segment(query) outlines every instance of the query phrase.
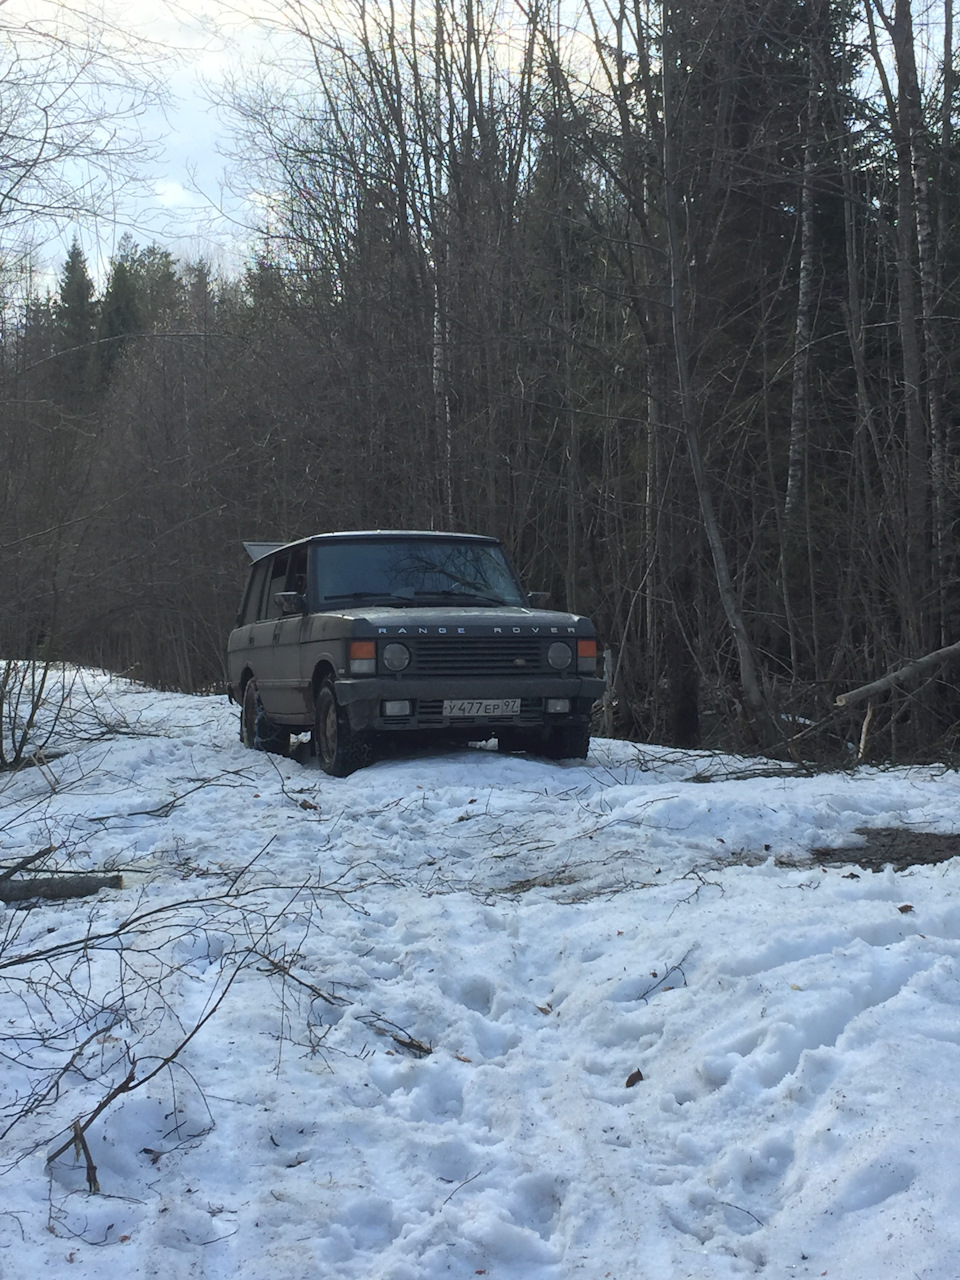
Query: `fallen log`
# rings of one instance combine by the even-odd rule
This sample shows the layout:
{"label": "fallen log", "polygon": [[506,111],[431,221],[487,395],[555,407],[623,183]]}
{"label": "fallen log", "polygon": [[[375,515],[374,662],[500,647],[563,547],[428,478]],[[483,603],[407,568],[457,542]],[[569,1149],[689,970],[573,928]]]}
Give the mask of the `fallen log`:
{"label": "fallen log", "polygon": [[36,898],[59,900],[93,895],[105,888],[119,889],[123,887],[121,873],[107,874],[84,874],[64,875],[25,879],[0,879],[0,900],[7,903],[27,901]]}
{"label": "fallen log", "polygon": [[900,668],[879,679],[840,695],[835,700],[835,704],[840,707],[849,706],[873,696],[947,661],[952,657],[960,655],[960,641],[911,661]]}

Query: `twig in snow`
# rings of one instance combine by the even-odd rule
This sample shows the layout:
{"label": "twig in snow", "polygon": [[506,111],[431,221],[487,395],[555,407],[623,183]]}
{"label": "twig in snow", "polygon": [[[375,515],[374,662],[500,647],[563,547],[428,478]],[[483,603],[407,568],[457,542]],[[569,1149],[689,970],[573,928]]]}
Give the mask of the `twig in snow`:
{"label": "twig in snow", "polygon": [[679,973],[683,980],[683,986],[687,985],[683,967],[694,949],[692,946],[684,954],[679,961],[667,968],[662,975],[658,976],[656,981],[649,986],[635,998],[639,1000],[645,1000],[656,991],[664,989],[663,984],[667,982],[673,974]]}
{"label": "twig in snow", "polygon": [[57,850],[55,845],[49,845],[43,849],[22,859],[16,863],[4,868],[0,873],[0,882],[8,880],[15,874]]}
{"label": "twig in snow", "polygon": [[750,1211],[740,1206],[724,1201],[718,1201],[718,1203],[726,1207],[729,1207],[745,1214],[750,1217],[761,1226],[765,1225],[762,1220]]}
{"label": "twig in snow", "polygon": [[84,1133],[80,1125],[79,1121],[75,1121],[73,1127],[73,1140],[78,1162],[82,1155],[86,1163],[86,1176],[88,1188],[91,1194],[98,1194],[100,1190],[96,1168]]}
{"label": "twig in snow", "polygon": [[344,998],[329,994],[312,984],[294,974],[289,966],[266,954],[260,953],[260,958],[273,969],[281,973],[289,980],[309,991],[315,996],[331,1006],[340,1007],[351,1003]]}
{"label": "twig in snow", "polygon": [[445,1199],[442,1203],[441,1207],[445,1206],[454,1195],[462,1188],[478,1178],[482,1174],[483,1170],[481,1170],[465,1179],[454,1188]]}
{"label": "twig in snow", "polygon": [[410,1052],[419,1057],[431,1056],[433,1048],[412,1036],[403,1028],[375,1012],[358,1020],[378,1034],[388,1036],[397,1046]]}
{"label": "twig in snow", "polygon": [[71,1137],[47,1157],[47,1165],[51,1164],[68,1150],[77,1140],[79,1134],[84,1134],[103,1111],[122,1094],[135,1091],[151,1081],[174,1061],[218,1010],[237,977],[249,959],[249,955],[241,958],[214,1002],[174,1049],[162,1059],[160,1063],[140,1079],[136,1078],[136,1059],[131,1059],[131,1066],[127,1076],[104,1097],[83,1121],[74,1121]]}
{"label": "twig in snow", "polygon": [[679,905],[686,904],[697,899],[702,888],[709,886],[719,888],[722,897],[724,893],[724,888],[720,882],[707,880],[696,866],[679,879],[686,880],[694,878],[699,882],[696,888],[687,896],[678,900],[667,917],[668,921]]}

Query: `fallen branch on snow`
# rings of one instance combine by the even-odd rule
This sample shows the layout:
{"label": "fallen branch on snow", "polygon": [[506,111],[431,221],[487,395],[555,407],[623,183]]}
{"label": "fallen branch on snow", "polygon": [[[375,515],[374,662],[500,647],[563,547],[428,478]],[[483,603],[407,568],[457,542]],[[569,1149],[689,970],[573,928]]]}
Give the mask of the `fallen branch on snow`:
{"label": "fallen branch on snow", "polygon": [[118,873],[108,874],[83,874],[61,875],[16,880],[8,878],[0,879],[0,901],[8,903],[26,901],[35,898],[50,900],[60,900],[94,895],[104,888],[119,889],[123,887],[122,876]]}

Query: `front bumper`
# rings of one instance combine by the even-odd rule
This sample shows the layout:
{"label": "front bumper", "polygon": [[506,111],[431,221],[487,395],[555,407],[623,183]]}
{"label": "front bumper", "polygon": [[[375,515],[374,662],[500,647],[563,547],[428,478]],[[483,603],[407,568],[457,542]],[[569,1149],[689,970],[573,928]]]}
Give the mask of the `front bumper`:
{"label": "front bumper", "polygon": [[[466,735],[480,728],[515,727],[521,729],[534,729],[552,725],[587,722],[593,704],[604,694],[605,680],[595,677],[541,676],[514,679],[462,678],[457,679],[368,677],[338,679],[335,685],[337,699],[344,708],[355,731],[442,730]],[[521,699],[520,716],[452,718],[441,715],[444,700],[508,699]],[[382,703],[406,700],[412,705],[409,716],[383,716]],[[571,711],[563,713],[546,712],[546,699],[568,699]]]}

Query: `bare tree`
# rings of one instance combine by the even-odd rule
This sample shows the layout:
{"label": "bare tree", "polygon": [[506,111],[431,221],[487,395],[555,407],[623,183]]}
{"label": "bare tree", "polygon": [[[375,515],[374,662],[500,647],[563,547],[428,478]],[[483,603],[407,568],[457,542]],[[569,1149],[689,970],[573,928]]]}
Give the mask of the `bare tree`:
{"label": "bare tree", "polygon": [[0,8],[0,249],[7,258],[17,245],[92,214],[111,212],[140,177],[140,164],[150,149],[141,127],[146,108],[165,97],[160,71],[165,55],[118,25],[55,0],[37,0],[26,16],[19,7]]}
{"label": "bare tree", "polygon": [[[56,230],[113,209],[135,182],[149,149],[140,126],[147,105],[163,99],[158,52],[104,19],[97,20],[55,0],[37,0],[26,15],[20,7],[0,8],[0,269],[5,271]],[[0,749],[0,765],[21,760],[33,740],[37,711],[48,689],[64,586],[71,574],[84,517],[81,499],[91,461],[89,422],[83,416],[91,407],[78,392],[78,351],[62,341],[66,299],[62,288],[59,304],[28,298],[18,319],[5,327],[0,407],[0,465],[4,473],[4,501],[0,519],[0,637],[4,660],[0,668],[0,717],[10,731]],[[77,282],[82,274],[78,248],[69,274]],[[91,323],[72,335],[82,343],[93,336]],[[89,289],[82,305],[90,311]]]}

